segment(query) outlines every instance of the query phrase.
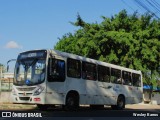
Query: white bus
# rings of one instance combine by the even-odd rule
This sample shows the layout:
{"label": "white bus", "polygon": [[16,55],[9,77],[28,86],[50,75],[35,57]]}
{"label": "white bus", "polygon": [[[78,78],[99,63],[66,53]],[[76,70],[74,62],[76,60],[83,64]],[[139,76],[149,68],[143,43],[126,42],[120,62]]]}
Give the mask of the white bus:
{"label": "white bus", "polygon": [[33,50],[20,53],[18,56],[15,67],[14,78],[12,93],[12,97],[13,103],[35,104],[41,109],[47,109],[48,106],[53,105],[60,105],[65,106],[65,108],[73,110],[78,108],[80,104],[81,105],[89,105],[93,107],[100,106],[108,105],[115,109],[124,109],[126,104],[133,104],[142,102],[143,96],[142,80],[142,76],[141,71],[134,70],[111,64],[76,55],[71,54],[54,50]]}

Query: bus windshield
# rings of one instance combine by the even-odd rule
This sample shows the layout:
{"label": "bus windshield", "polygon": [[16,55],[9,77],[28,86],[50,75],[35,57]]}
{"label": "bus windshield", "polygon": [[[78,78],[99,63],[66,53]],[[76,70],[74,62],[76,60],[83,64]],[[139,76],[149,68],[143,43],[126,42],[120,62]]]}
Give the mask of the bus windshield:
{"label": "bus windshield", "polygon": [[15,73],[14,84],[17,85],[27,85],[29,86],[39,84],[43,82],[44,82],[45,78],[46,61],[45,58],[41,57],[34,57],[26,58],[28,57],[21,59],[22,54],[17,60],[17,62],[15,68]]}

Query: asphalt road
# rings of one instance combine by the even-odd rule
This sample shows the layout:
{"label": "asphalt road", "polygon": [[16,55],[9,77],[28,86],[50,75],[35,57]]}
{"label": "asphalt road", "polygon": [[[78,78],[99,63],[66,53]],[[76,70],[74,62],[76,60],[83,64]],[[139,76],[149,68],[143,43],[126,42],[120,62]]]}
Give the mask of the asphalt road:
{"label": "asphalt road", "polygon": [[18,109],[12,110],[0,110],[2,112],[10,112],[12,115],[12,117],[22,117],[26,116],[33,117],[31,116],[35,117],[35,116],[44,118],[45,117],[60,117],[64,118],[69,117],[88,117],[92,118],[97,117],[155,117],[159,118],[160,116],[160,105],[128,105],[127,104],[126,109],[122,110],[113,110],[109,107],[108,106],[104,108],[98,109],[92,109],[88,107],[81,107],[76,111],[66,111],[58,107],[56,108],[50,108],[46,111],[42,111],[36,108],[30,109],[17,108]]}
{"label": "asphalt road", "polygon": [[[127,107],[126,109],[122,110],[113,110],[109,107],[107,107],[99,109],[92,109],[88,107],[81,107],[79,110],[75,111],[65,111],[61,109],[50,109],[47,111],[40,111],[44,117],[52,116],[53,117],[126,117],[141,116],[143,117],[152,116],[150,115],[155,116],[153,115],[160,117],[160,107],[159,105],[159,109],[157,108],[152,107],[152,109],[147,108],[149,107],[140,106],[142,107],[138,106],[137,108],[132,108],[133,106],[131,107]],[[39,111],[38,109],[37,113]]]}

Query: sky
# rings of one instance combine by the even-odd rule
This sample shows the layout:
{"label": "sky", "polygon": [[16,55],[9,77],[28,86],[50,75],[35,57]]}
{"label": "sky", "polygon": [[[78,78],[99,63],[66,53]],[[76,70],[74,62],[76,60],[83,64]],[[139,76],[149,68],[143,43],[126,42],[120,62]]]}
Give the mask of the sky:
{"label": "sky", "polygon": [[[6,66],[8,60],[17,58],[18,53],[28,50],[41,49],[53,49],[56,44],[59,40],[58,38],[62,38],[62,36],[69,32],[74,33],[77,29],[76,27],[70,24],[70,22],[76,22],[77,14],[79,13],[83,20],[89,23],[93,23],[96,22],[100,23],[102,20],[101,16],[111,17],[112,16],[119,13],[121,10],[126,9],[129,14],[133,14],[132,13],[137,10],[140,14],[146,12],[138,6],[135,2],[135,0],[0,0],[0,63]],[[13,62],[9,64],[14,64]]]}

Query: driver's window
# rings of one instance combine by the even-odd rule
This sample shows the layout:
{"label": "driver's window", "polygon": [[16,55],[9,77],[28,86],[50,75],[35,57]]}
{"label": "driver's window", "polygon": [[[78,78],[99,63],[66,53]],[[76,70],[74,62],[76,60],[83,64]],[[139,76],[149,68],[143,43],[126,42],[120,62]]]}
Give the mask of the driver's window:
{"label": "driver's window", "polygon": [[44,61],[40,60],[36,62],[38,63],[35,64],[35,74],[39,74],[44,73],[45,66]]}
{"label": "driver's window", "polygon": [[35,63],[36,64],[32,66],[32,77],[34,78],[32,78],[35,83],[38,79],[38,81],[43,81],[45,78],[45,61],[43,60],[39,60]]}

